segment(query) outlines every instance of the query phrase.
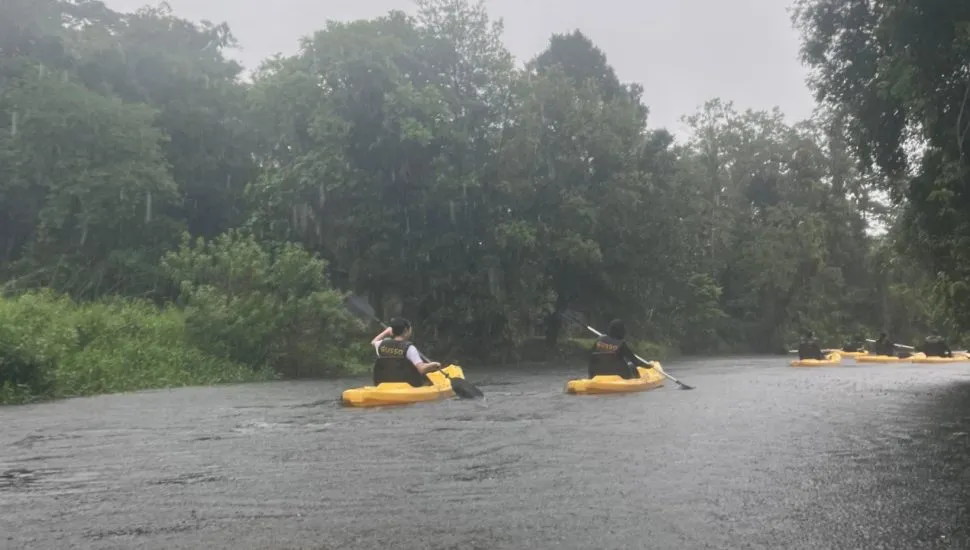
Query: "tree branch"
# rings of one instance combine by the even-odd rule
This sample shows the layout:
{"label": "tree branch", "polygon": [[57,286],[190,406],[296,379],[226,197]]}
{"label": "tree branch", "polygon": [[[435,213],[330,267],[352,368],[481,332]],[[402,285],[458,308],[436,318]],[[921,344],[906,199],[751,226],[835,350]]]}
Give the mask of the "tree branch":
{"label": "tree branch", "polygon": [[957,143],[960,159],[965,161],[966,157],[966,153],[963,144],[970,129],[970,120],[964,127],[963,120],[967,109],[968,101],[970,98],[970,79],[968,79],[960,109],[956,123],[956,129]]}

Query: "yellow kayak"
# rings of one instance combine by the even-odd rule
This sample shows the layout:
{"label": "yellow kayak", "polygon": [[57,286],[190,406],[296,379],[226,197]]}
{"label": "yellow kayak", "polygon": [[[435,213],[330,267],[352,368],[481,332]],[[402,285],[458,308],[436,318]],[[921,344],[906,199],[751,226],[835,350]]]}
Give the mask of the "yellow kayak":
{"label": "yellow kayak", "polygon": [[791,362],[791,366],[796,367],[809,367],[832,366],[840,364],[841,360],[841,352],[833,351],[826,356],[826,359],[822,360],[812,359],[796,360]]}
{"label": "yellow kayak", "polygon": [[864,356],[860,356],[855,358],[856,361],[860,363],[896,363],[909,361],[909,358],[905,359],[901,359],[895,356],[873,355],[868,355]]}
{"label": "yellow kayak", "polygon": [[[343,405],[357,407],[372,407],[411,404],[418,402],[433,401],[450,397],[455,395],[450,382],[441,372],[434,371],[427,375],[432,382],[433,386],[414,387],[407,383],[382,383],[375,386],[367,386],[345,390],[342,395]],[[464,378],[462,368],[456,365],[449,365],[443,369],[451,378]]]}
{"label": "yellow kayak", "polygon": [[[650,390],[663,386],[665,379],[658,370],[638,367],[640,379],[627,379],[614,375],[601,375],[588,379],[580,379],[568,381],[565,389],[566,393],[580,395],[638,392]],[[653,362],[655,366],[660,366],[660,362]]]}
{"label": "yellow kayak", "polygon": [[909,359],[912,363],[923,364],[961,363],[970,361],[970,357],[965,354],[960,354],[954,353],[952,357],[928,357],[921,353],[917,353]]}
{"label": "yellow kayak", "polygon": [[838,350],[830,350],[832,351],[836,351],[844,357],[850,357],[855,358],[869,355],[868,351],[861,351],[853,352]]}

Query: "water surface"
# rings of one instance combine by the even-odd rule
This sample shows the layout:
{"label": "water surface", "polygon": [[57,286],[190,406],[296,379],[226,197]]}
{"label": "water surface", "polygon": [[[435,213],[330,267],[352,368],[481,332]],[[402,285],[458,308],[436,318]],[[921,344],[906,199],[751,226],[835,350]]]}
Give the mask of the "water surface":
{"label": "water surface", "polygon": [[669,364],[667,369],[698,389],[684,392],[673,385],[647,393],[612,396],[571,396],[561,393],[566,379],[583,374],[584,368],[509,367],[465,372],[488,396],[484,402],[458,400],[385,409],[346,409],[337,405],[341,390],[365,379],[193,388],[96,397],[29,406],[0,408],[0,548],[292,549],[459,548],[571,549],[614,548],[702,549],[970,548],[970,459],[970,365],[881,365],[810,369],[789,368],[785,357],[682,361]]}

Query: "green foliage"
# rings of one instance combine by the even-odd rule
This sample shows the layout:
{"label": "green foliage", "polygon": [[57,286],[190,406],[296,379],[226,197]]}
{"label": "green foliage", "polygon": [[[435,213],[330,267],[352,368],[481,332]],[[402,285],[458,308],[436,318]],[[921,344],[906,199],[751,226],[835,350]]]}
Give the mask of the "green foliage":
{"label": "green foliage", "polygon": [[[626,320],[632,338],[694,353],[785,350],[808,328],[834,346],[850,332],[889,330],[908,340],[937,329],[957,338],[970,324],[962,304],[968,295],[968,163],[970,112],[965,68],[970,57],[967,9],[960,1],[929,11],[929,1],[868,3],[851,0],[802,0],[797,17],[806,32],[805,58],[817,69],[816,85],[825,108],[810,120],[790,125],[779,111],[740,112],[729,101],[713,100],[685,119],[690,133],[680,144],[665,129],[650,129],[642,85],[621,82],[603,51],[579,31],[552,36],[545,51],[517,66],[501,41],[502,23],[491,20],[481,1],[421,0],[413,17],[397,11],[369,20],[331,23],[301,41],[298,54],[268,59],[245,84],[239,66],[223,54],[236,43],[227,25],[182,20],[164,6],[120,14],[95,1],[10,0],[0,4],[0,273],[6,293],[49,287],[90,305],[33,293],[4,302],[27,329],[1,323],[6,400],[147,385],[233,378],[237,368],[259,378],[268,369],[285,376],[336,374],[365,367],[371,355],[362,326],[343,309],[343,291],[368,296],[380,317],[407,316],[430,354],[484,360],[562,356],[576,334],[557,315],[569,308],[600,327],[617,316]],[[900,149],[910,135],[927,145],[915,166]],[[879,200],[886,189],[906,205],[901,213]],[[164,348],[176,349],[154,369],[147,367]],[[198,373],[184,374],[188,363],[205,365]],[[110,332],[116,319],[128,332]],[[123,299],[150,298],[155,305]]]}
{"label": "green foliage", "polygon": [[145,105],[127,105],[116,99],[104,97],[39,68],[7,84],[0,93],[0,112],[8,113],[17,125],[0,129],[0,218],[6,222],[4,236],[8,260],[18,260],[13,273],[28,275],[33,285],[50,286],[82,296],[97,296],[107,291],[138,292],[152,281],[138,281],[138,273],[128,273],[117,257],[131,250],[165,247],[177,235],[175,222],[160,213],[177,198],[160,149],[165,136],[153,127],[155,113]]}
{"label": "green foliage", "polygon": [[161,309],[145,301],[116,299],[100,302],[79,304],[66,297],[43,292],[24,294],[15,298],[0,299],[0,403],[15,403],[54,397],[66,397],[177,386],[265,380],[274,376],[268,369],[252,369],[212,355],[194,346],[187,337],[186,315],[174,308]]}
{"label": "green foliage", "polygon": [[324,272],[327,265],[292,242],[270,249],[263,246],[252,236],[232,231],[208,242],[200,238],[193,242],[186,234],[180,248],[163,258],[163,268],[181,288],[179,302],[185,306],[186,324],[190,340],[201,349],[215,356],[257,369],[267,365],[285,376],[300,377],[333,373],[360,367],[360,349],[350,345],[362,328],[343,305],[344,295],[331,288]]}
{"label": "green foliage", "polygon": [[911,250],[938,275],[938,292],[964,330],[970,328],[970,311],[964,306],[970,298],[970,219],[966,214],[970,201],[970,78],[970,5],[966,2],[940,2],[933,0],[895,0],[873,3],[850,0],[800,0],[795,18],[804,32],[803,58],[814,70],[813,84],[819,99],[841,114],[850,129],[848,141],[864,169],[879,168],[886,177],[883,185],[906,210],[900,220]]}

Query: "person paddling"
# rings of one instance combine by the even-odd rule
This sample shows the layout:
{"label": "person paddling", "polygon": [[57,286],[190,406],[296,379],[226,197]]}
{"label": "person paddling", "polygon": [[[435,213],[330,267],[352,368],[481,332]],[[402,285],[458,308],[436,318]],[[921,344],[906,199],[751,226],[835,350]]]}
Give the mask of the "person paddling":
{"label": "person paddling", "polygon": [[873,355],[881,355],[887,357],[898,357],[901,359],[905,359],[911,355],[907,353],[896,354],[896,343],[884,332],[879,332],[879,339],[872,344],[872,351]]}
{"label": "person paddling", "polygon": [[798,348],[799,360],[813,359],[814,360],[825,360],[825,357],[815,338],[814,332],[808,330],[805,334]]}
{"label": "person paddling", "polygon": [[639,379],[640,375],[637,366],[642,366],[646,368],[653,368],[652,364],[640,360],[627,344],[625,340],[625,326],[621,320],[615,318],[610,324],[606,335],[602,336],[596,340],[592,347],[588,367],[588,374],[589,378],[599,375],[616,375],[626,379]]}
{"label": "person paddling", "polygon": [[934,334],[925,338],[922,348],[922,352],[928,357],[953,357],[952,351],[944,338],[938,334]]}
{"label": "person paddling", "polygon": [[440,363],[424,361],[420,352],[409,340],[412,334],[412,326],[408,320],[401,318],[394,318],[390,322],[388,327],[374,338],[370,343],[375,347],[378,357],[374,365],[373,376],[375,385],[386,382],[403,382],[415,387],[432,385],[426,374],[441,368]]}

